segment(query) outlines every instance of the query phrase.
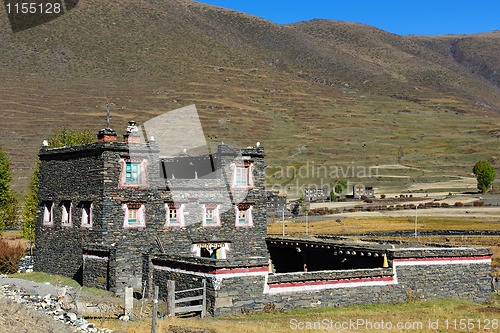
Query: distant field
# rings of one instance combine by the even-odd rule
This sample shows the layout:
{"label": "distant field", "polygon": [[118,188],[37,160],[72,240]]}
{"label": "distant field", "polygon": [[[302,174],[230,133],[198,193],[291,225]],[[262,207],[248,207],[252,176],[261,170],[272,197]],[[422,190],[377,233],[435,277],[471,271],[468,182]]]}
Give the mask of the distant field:
{"label": "distant field", "polygon": [[[12,159],[13,183],[16,192],[22,193],[27,187],[33,163],[42,141],[65,126],[74,129],[88,128],[97,133],[105,124],[106,103],[111,102],[111,126],[121,136],[128,121],[134,119],[138,124],[169,111],[196,103],[206,139],[212,142],[229,142],[245,147],[260,142],[266,149],[266,164],[275,168],[291,166],[299,168],[308,165],[340,168],[343,172],[325,177],[269,174],[269,185],[289,186],[292,191],[303,185],[329,183],[341,178],[375,185],[406,188],[416,183],[445,180],[459,176],[469,176],[474,163],[483,158],[498,164],[499,115],[500,101],[497,78],[500,37],[499,32],[465,36],[435,36],[431,39],[396,35],[365,25],[335,21],[312,21],[289,25],[279,25],[247,15],[191,1],[116,2],[103,0],[85,0],[67,15],[45,24],[13,34],[6,15],[0,15],[1,106],[0,143]],[[349,173],[349,168],[399,165],[399,168],[380,168],[380,174],[372,177]],[[450,52],[452,45],[464,57],[454,57]]]}
{"label": "distant field", "polygon": [[[309,234],[329,234],[334,235],[351,234],[374,233],[401,231],[413,231],[415,227],[415,217],[350,217],[343,219],[340,223],[333,220],[308,222]],[[495,219],[476,219],[472,222],[469,218],[426,217],[419,220],[417,226],[419,232],[429,231],[450,230],[478,231],[485,230],[491,230],[500,231],[500,222]],[[306,226],[304,222],[298,222],[286,221],[285,226],[285,232],[288,234],[305,234]],[[282,222],[276,222],[268,225],[268,234],[282,234]]]}

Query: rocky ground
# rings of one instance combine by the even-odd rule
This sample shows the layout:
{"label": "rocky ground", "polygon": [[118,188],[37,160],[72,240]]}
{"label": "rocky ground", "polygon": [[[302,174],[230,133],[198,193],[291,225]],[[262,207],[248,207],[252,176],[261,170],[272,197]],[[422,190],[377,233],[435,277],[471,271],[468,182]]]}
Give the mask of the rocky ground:
{"label": "rocky ground", "polygon": [[105,328],[98,328],[93,324],[82,318],[77,315],[74,299],[75,292],[70,288],[57,288],[49,284],[42,284],[19,279],[8,278],[4,276],[0,276],[0,332],[30,332],[45,333],[60,332],[64,333],[69,332],[108,333],[113,332]]}
{"label": "rocky ground", "polygon": [[7,298],[2,298],[0,301],[0,332],[8,332],[27,333],[38,332],[43,333],[62,332],[64,333],[73,331],[68,327],[61,323],[55,321],[51,318],[39,312],[28,308],[24,305]]}

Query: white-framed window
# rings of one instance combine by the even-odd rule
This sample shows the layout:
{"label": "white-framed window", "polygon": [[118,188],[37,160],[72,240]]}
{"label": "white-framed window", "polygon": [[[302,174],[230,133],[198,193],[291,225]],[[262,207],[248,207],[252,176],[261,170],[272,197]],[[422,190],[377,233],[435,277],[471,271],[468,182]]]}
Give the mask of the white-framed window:
{"label": "white-framed window", "polygon": [[237,164],[233,163],[232,165],[233,171],[232,186],[237,188],[240,187],[246,188],[247,187],[254,187],[253,175],[253,171],[254,167],[252,163],[247,163]]}
{"label": "white-framed window", "polygon": [[221,225],[220,214],[220,205],[216,204],[204,204],[202,208],[203,210],[203,215],[202,226],[205,227],[214,227],[219,226]]}
{"label": "white-framed window", "polygon": [[92,228],[93,224],[93,203],[91,202],[82,202],[81,205],[81,227],[84,228]]}
{"label": "white-framed window", "polygon": [[145,205],[142,203],[125,203],[121,205],[124,212],[124,223],[123,227],[128,229],[139,228],[146,228],[145,219]]}
{"label": "white-framed window", "polygon": [[125,187],[130,187],[143,188],[148,186],[147,181],[147,159],[138,160],[124,159],[120,159],[121,171],[119,185],[120,188]]}
{"label": "white-framed window", "polygon": [[166,214],[165,221],[165,227],[182,227],[185,225],[184,222],[184,210],[185,204],[165,203],[164,207],[165,207]]}
{"label": "white-framed window", "polygon": [[72,226],[72,205],[71,201],[62,201],[60,207],[61,205],[61,226],[65,227],[69,227]]}
{"label": "white-framed window", "polygon": [[205,242],[201,243],[192,243],[191,251],[195,256],[200,257],[215,259],[227,259],[227,255],[230,249],[230,242]]}
{"label": "white-framed window", "polygon": [[236,218],[235,225],[238,227],[252,227],[253,225],[252,209],[252,205],[246,204],[240,204],[235,206],[235,214]]}
{"label": "white-framed window", "polygon": [[53,202],[51,201],[47,201],[43,203],[43,225],[46,226],[53,226]]}

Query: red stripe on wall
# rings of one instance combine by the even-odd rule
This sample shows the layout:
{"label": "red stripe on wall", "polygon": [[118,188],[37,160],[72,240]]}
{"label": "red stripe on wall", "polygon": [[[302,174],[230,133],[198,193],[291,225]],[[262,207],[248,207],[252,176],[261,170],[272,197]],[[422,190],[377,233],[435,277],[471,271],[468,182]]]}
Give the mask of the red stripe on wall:
{"label": "red stripe on wall", "polygon": [[305,286],[328,285],[332,285],[346,283],[352,283],[375,282],[389,282],[394,281],[394,276],[384,276],[382,277],[356,278],[348,279],[327,280],[319,281],[294,282],[288,283],[283,283],[273,284],[269,285],[269,288],[278,288],[295,287]]}
{"label": "red stripe on wall", "polygon": [[244,268],[224,269],[219,269],[212,271],[206,273],[208,274],[221,275],[232,274],[253,273],[264,273],[268,272],[268,268],[267,266],[264,266],[260,267]]}
{"label": "red stripe on wall", "polygon": [[491,256],[476,256],[474,257],[438,257],[416,258],[394,258],[393,261],[395,262],[424,261],[455,261],[476,260],[485,260],[490,259],[493,257]]}

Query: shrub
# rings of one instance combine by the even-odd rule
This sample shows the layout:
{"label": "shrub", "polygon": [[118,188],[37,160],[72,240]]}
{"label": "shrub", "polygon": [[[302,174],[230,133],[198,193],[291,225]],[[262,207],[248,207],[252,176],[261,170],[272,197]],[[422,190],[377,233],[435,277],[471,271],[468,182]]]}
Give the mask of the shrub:
{"label": "shrub", "polygon": [[18,268],[18,263],[21,258],[25,255],[25,251],[22,245],[18,244],[14,245],[9,244],[6,240],[0,239],[0,273],[5,273],[9,274],[17,272]]}
{"label": "shrub", "polygon": [[473,206],[478,207],[484,206],[484,202],[482,201],[475,201],[474,203],[473,201]]}
{"label": "shrub", "polygon": [[383,199],[387,198],[386,197],[386,195],[385,194],[381,194],[380,198]]}
{"label": "shrub", "polygon": [[457,207],[462,207],[465,205],[461,202],[455,202],[454,206]]}

